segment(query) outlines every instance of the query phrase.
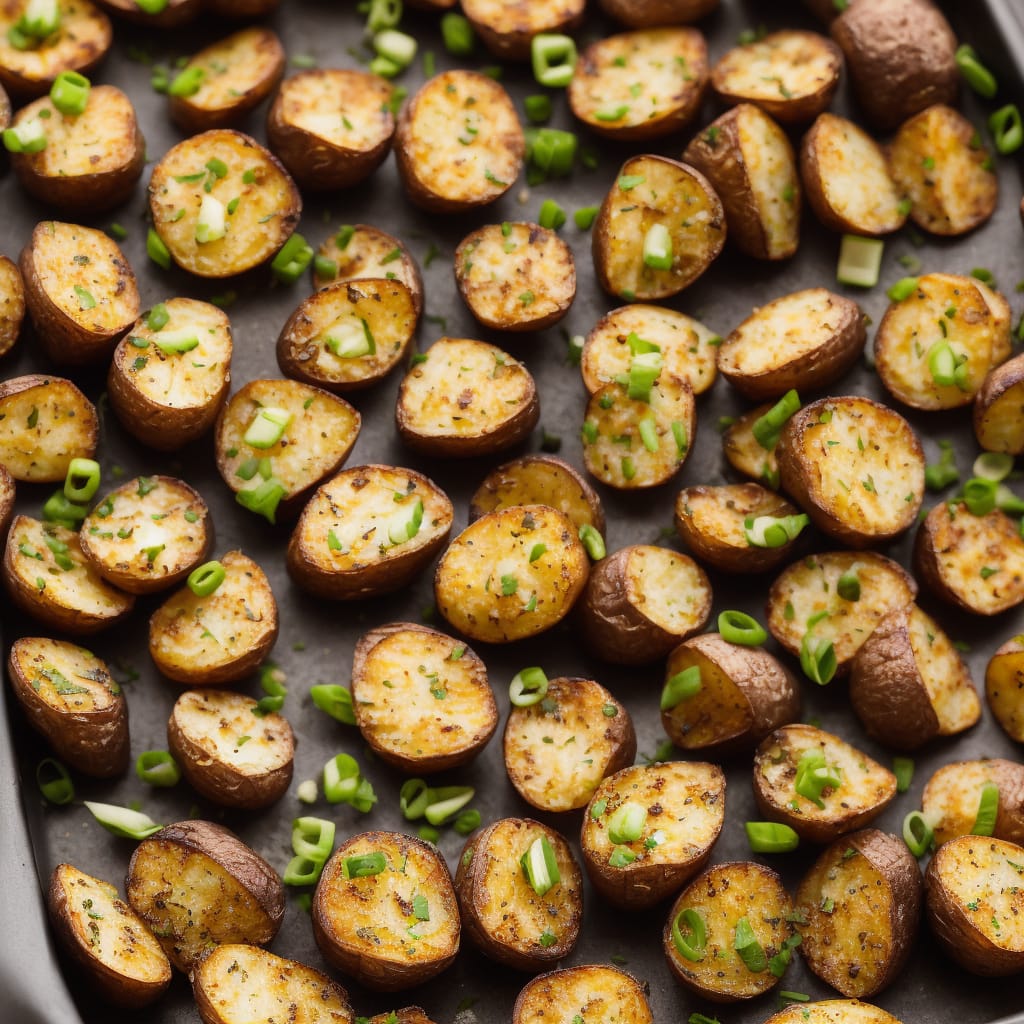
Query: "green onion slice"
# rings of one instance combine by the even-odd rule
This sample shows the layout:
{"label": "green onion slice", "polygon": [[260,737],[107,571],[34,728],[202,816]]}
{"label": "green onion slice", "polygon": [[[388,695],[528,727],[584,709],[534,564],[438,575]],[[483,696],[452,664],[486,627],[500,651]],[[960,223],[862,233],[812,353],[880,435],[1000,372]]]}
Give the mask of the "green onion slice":
{"label": "green onion slice", "polygon": [[423,817],[427,807],[431,802],[431,791],[424,779],[414,778],[406,781],[400,789],[400,809],[406,820],[416,820]]}
{"label": "green onion slice", "polygon": [[955,52],[955,61],[962,76],[972,90],[985,99],[992,99],[996,94],[998,87],[994,75],[981,63],[972,47],[966,44],[959,46]]}
{"label": "green onion slice", "polygon": [[997,485],[995,481],[981,477],[973,477],[965,483],[963,491],[963,500],[969,511],[976,516],[985,516],[995,508],[996,502]]}
{"label": "green onion slice", "polygon": [[796,538],[809,523],[809,517],[804,513],[780,517],[765,515],[756,517],[747,517],[744,522],[744,533],[749,546],[774,549],[783,546]]}
{"label": "green onion slice", "polygon": [[1024,124],[1019,108],[1014,104],[1008,104],[995,111],[989,118],[989,128],[993,136],[997,151],[1002,155],[1009,155],[1017,151],[1024,143]]}
{"label": "green onion slice", "polygon": [[752,852],[761,854],[787,852],[797,849],[799,845],[799,836],[792,828],[784,824],[771,822],[759,822],[747,821],[744,825],[749,844]]}
{"label": "green onion slice", "polygon": [[541,667],[531,667],[522,670],[516,674],[510,682],[509,691],[509,698],[514,707],[530,707],[540,702],[548,694],[549,680]]}
{"label": "green onion slice", "polygon": [[814,636],[809,630],[804,636],[801,643],[800,660],[801,666],[806,676],[820,685],[827,685],[834,677],[837,667],[837,661],[833,641]]}
{"label": "green onion slice", "polygon": [[283,884],[291,886],[304,886],[313,885],[318,882],[323,870],[324,863],[302,855],[296,855],[289,862],[282,876]]}
{"label": "green onion slice", "polygon": [[791,389],[770,409],[753,423],[752,432],[759,445],[767,451],[773,450],[778,441],[781,430],[786,422],[800,407],[800,399],[798,393]]}
{"label": "green onion slice", "polygon": [[265,450],[271,448],[280,441],[292,420],[292,415],[287,409],[265,406],[259,409],[250,424],[243,438],[244,442],[252,447]]}
{"label": "green onion slice", "polygon": [[298,856],[308,858],[322,866],[331,854],[335,840],[336,826],[333,821],[313,816],[305,816],[294,819],[291,839],[293,852]]}
{"label": "green onion slice", "polygon": [[546,835],[535,839],[520,858],[520,864],[528,882],[538,896],[543,897],[547,892],[561,881],[555,853]]}
{"label": "green onion slice", "polygon": [[993,836],[999,807],[999,788],[994,782],[986,782],[982,788],[976,817],[971,830],[971,835],[986,836]]}
{"label": "green onion slice", "polygon": [[763,947],[757,939],[747,917],[742,917],[737,922],[735,929],[733,947],[751,973],[762,973],[768,968],[768,960]]}
{"label": "green onion slice", "polygon": [[660,701],[660,708],[662,712],[671,710],[684,701],[690,699],[700,692],[702,686],[700,666],[694,665],[670,677],[663,688]]}
{"label": "green onion slice", "polygon": [[91,500],[98,490],[101,478],[101,471],[98,461],[86,458],[73,458],[69,464],[63,487],[63,493],[70,502],[77,503],[85,503]]}
{"label": "green onion slice", "polygon": [[905,816],[902,827],[902,834],[907,847],[915,857],[920,858],[932,845],[934,838],[934,832],[921,811],[915,810]]}
{"label": "green onion slice", "polygon": [[213,560],[198,567],[190,573],[187,582],[190,590],[198,597],[207,597],[216,591],[224,581],[226,577],[225,567],[218,560]]}
{"label": "green onion slice", "polygon": [[440,787],[431,791],[432,799],[424,811],[424,816],[431,825],[440,826],[456,815],[473,799],[475,792],[474,787],[462,786]]}
{"label": "green onion slice", "polygon": [[973,466],[974,477],[981,478],[994,481],[998,483],[1006,479],[1012,471],[1014,466],[1014,459],[1013,455],[997,452],[983,452],[975,460]]}
{"label": "green onion slice", "polygon": [[310,695],[316,707],[336,720],[345,724],[352,725],[356,724],[351,693],[349,689],[339,684],[317,684],[310,688]]}
{"label": "green onion slice", "polygon": [[654,270],[667,271],[672,269],[673,263],[673,253],[672,240],[669,230],[664,224],[656,223],[649,228],[644,236],[642,255],[644,265]]}
{"label": "green onion slice", "polygon": [[897,756],[893,758],[893,772],[896,778],[897,788],[897,793],[903,793],[909,790],[915,771],[915,763],[913,759],[906,757]]}
{"label": "green onion slice", "polygon": [[824,754],[820,749],[812,749],[805,752],[798,762],[794,786],[795,791],[812,802],[822,810],[825,806],[822,794],[827,787],[834,791],[840,788],[842,783],[838,767],[834,765],[827,765]]}
{"label": "green onion slice", "polygon": [[85,805],[97,822],[113,834],[120,837],[141,840],[146,838],[161,830],[163,826],[154,822],[149,816],[125,807],[104,803],[85,801]]}
{"label": "green onion slice", "polygon": [[181,771],[176,761],[167,750],[149,750],[141,753],[136,760],[135,766],[136,774],[140,780],[152,786],[163,788],[169,788],[177,784],[181,777]]}
{"label": "green onion slice", "polygon": [[907,276],[899,280],[888,289],[886,294],[891,301],[896,302],[900,302],[904,301],[908,298],[918,289],[919,278]]}
{"label": "green onion slice", "polygon": [[531,60],[534,76],[541,85],[554,88],[569,86],[578,57],[575,41],[570,37],[562,34],[538,33],[531,41]]}
{"label": "green onion slice", "polygon": [[77,72],[68,70],[60,72],[55,79],[50,91],[50,98],[54,105],[60,113],[66,116],[78,116],[85,112],[91,89],[91,85],[89,79]]}
{"label": "green onion slice", "polygon": [[359,766],[355,759],[346,753],[340,753],[328,761],[323,768],[323,789],[325,797],[332,804],[352,801],[356,794],[359,781]]}
{"label": "green onion slice", "polygon": [[62,763],[52,758],[44,758],[38,764],[36,770],[36,777],[37,785],[44,798],[50,803],[56,805],[66,805],[72,802],[75,796],[75,788],[69,773]]}
{"label": "green onion slice", "polygon": [[856,566],[841,575],[837,583],[837,594],[844,600],[851,602],[855,602],[860,599],[861,589],[859,577]]}
{"label": "green onion slice", "polygon": [[733,610],[727,610],[720,613],[717,624],[719,632],[726,641],[743,646],[757,646],[763,643],[767,638],[767,632],[753,617],[741,611]]}
{"label": "green onion slice", "polygon": [[697,910],[692,908],[685,908],[674,917],[671,927],[671,935],[674,947],[683,958],[692,962],[699,962],[704,959],[706,948],[706,926],[703,918]]}
{"label": "green onion slice", "polygon": [[458,814],[453,824],[453,828],[456,833],[462,836],[468,836],[480,826],[482,819],[480,812],[474,808],[470,808]]}
{"label": "green onion slice", "polygon": [[271,263],[271,272],[277,280],[285,284],[293,284],[305,271],[313,260],[314,250],[306,242],[305,238],[297,232],[292,234],[275,256]]}
{"label": "green onion slice", "polygon": [[647,810],[640,803],[629,801],[620,806],[610,817],[608,823],[608,838],[615,845],[634,842],[640,838],[647,820]]}
{"label": "green onion slice", "polygon": [[598,561],[606,556],[606,548],[605,543],[599,531],[591,525],[586,523],[580,526],[578,534],[579,538],[591,560]]}
{"label": "green onion slice", "polygon": [[373,876],[384,871],[387,866],[387,861],[383,852],[375,851],[371,853],[345,858],[343,862],[343,874],[348,879],[353,879]]}
{"label": "green onion slice", "polygon": [[884,241],[844,233],[841,242],[836,275],[838,281],[843,284],[871,289],[878,283],[884,248]]}

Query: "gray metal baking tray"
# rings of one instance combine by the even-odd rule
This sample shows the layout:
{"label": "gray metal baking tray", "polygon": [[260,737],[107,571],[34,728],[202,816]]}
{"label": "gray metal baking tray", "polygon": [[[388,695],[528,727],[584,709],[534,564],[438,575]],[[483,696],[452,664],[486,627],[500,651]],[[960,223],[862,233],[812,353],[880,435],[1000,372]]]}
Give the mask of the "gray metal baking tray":
{"label": "gray metal baking tray", "polygon": [[[364,630],[382,622],[428,616],[433,602],[429,574],[393,598],[331,605],[296,590],[282,568],[287,531],[268,527],[234,504],[216,472],[208,438],[170,456],[140,451],[112,414],[103,414],[101,456],[108,483],[113,470],[178,473],[199,489],[215,512],[218,552],[240,546],[268,570],[281,608],[282,630],[274,657],[288,674],[291,690],[285,710],[299,738],[293,792],[261,815],[223,812],[196,799],[186,786],[151,792],[131,774],[111,784],[78,779],[79,802],[65,809],[44,807],[34,784],[34,766],[45,753],[5,688],[0,743],[0,859],[7,879],[0,974],[1,1020],[14,1024],[138,1021],[167,1024],[198,1020],[186,980],[177,976],[163,1002],[138,1014],[114,1012],[91,999],[76,978],[66,980],[49,944],[39,884],[62,859],[120,884],[133,846],[100,830],[79,801],[89,797],[125,804],[138,799],[155,819],[170,822],[197,813],[228,824],[280,870],[288,862],[291,819],[298,812],[294,786],[341,749],[358,756],[381,801],[368,817],[319,803],[313,812],[333,816],[342,836],[368,828],[403,828],[398,809],[399,773],[369,758],[357,732],[318,713],[305,694],[314,682],[347,682],[353,643]],[[392,159],[365,185],[307,202],[300,230],[316,245],[341,223],[373,223],[401,237],[421,263],[432,244],[441,254],[425,267],[426,314],[418,339],[424,348],[444,332],[496,341],[524,359],[539,382],[543,430],[562,439],[561,455],[581,466],[579,434],[584,394],[578,371],[568,364],[562,330],[506,339],[479,329],[456,294],[450,260],[459,238],[482,222],[535,218],[542,199],[552,196],[570,210],[600,201],[628,149],[603,143],[599,168],[529,190],[518,184],[498,205],[473,217],[437,218],[413,208],[402,196]],[[278,373],[273,351],[277,332],[308,286],[270,287],[266,269],[232,282],[206,282],[158,270],[145,258],[145,182],[124,208],[91,223],[102,228],[115,219],[130,229],[124,248],[138,275],[144,308],[175,293],[207,298],[234,288],[240,297],[230,311],[235,333],[234,384]],[[667,907],[631,915],[608,909],[587,889],[583,936],[566,965],[614,961],[647,983],[657,1021],[678,1021],[699,1010],[730,1024],[762,1022],[779,1006],[775,995],[717,1009],[685,992],[672,980],[660,950],[660,934]],[[760,303],[802,286],[834,284],[838,240],[806,215],[798,258],[777,267],[727,253],[700,281],[669,303],[725,334]],[[938,950],[923,927],[912,958],[897,983],[874,1000],[907,1023],[950,1020],[972,1024],[1012,1014],[1024,1022],[1022,978],[983,981],[958,969]],[[883,283],[904,275],[899,257],[915,256],[925,269],[961,271],[989,266],[1020,317],[1022,303],[1013,286],[1024,277],[1024,241],[1016,210],[1022,191],[1020,162],[999,159],[1000,207],[991,223],[960,241],[923,240],[906,230],[886,242]],[[580,647],[569,624],[508,649],[478,646],[500,699],[513,672],[528,664],[543,664],[550,674],[589,674],[611,688],[635,716],[640,751],[652,756],[663,739],[657,707],[661,667],[621,670],[596,662]],[[678,545],[671,531],[673,497],[681,485],[730,480],[715,427],[720,416],[736,414],[743,404],[722,382],[699,400],[700,429],[692,456],[674,483],[640,495],[602,491],[609,523],[608,550],[638,541]],[[424,987],[387,997],[349,985],[353,1006],[363,1015],[417,1002],[438,1022],[506,1019],[526,976],[495,966],[466,944],[454,968]],[[146,599],[128,623],[89,641],[127,683],[133,752],[166,746],[165,724],[177,690],[158,677],[145,652],[145,621],[158,599]],[[365,425],[349,463],[390,462],[423,470],[448,491],[456,505],[456,531],[465,524],[468,496],[494,461],[446,462],[418,458],[400,445],[392,424],[398,374],[354,399]],[[145,54],[162,61],[196,49],[202,38],[194,31],[152,34],[119,27],[116,48],[97,77],[127,89],[137,106],[152,158],[180,138],[166,116],[165,100],[150,89]],[[1024,102],[1024,28],[1020,0],[976,0],[945,5],[961,38],[972,43],[999,76],[1001,100]],[[354,4],[285,0],[272,22],[292,55],[310,55],[321,66],[354,66],[363,21]],[[876,824],[897,833],[904,813],[919,805],[922,786],[936,766],[958,758],[1022,755],[986,712],[982,724],[955,741],[934,743],[918,756],[914,783]],[[730,46],[742,28],[810,23],[799,4],[723,0],[722,9],[703,23],[714,59]],[[484,819],[530,813],[506,780],[498,736],[472,766],[444,778],[475,785]],[[968,659],[977,682],[995,646],[1024,628],[1019,612],[978,623],[938,606],[922,600],[954,637],[971,643]],[[741,823],[754,815],[747,758],[728,762],[727,822],[713,861],[749,858]],[[579,295],[563,327],[584,334],[615,302],[594,287],[587,236],[569,223],[562,233],[576,251]],[[23,195],[10,172],[0,172],[0,251],[16,258],[34,223],[49,212]],[[867,739],[850,712],[841,682],[824,689],[804,687],[805,713],[886,761],[890,755]],[[910,416],[933,459],[939,438],[955,438],[962,472],[975,454],[968,413]],[[290,899],[285,923],[272,949],[324,969],[306,914]],[[712,574],[716,611],[735,606],[761,615],[767,583]],[[0,366],[3,378],[46,367],[30,333]],[[436,56],[438,68],[451,67],[432,18],[410,12],[404,22]],[[781,987],[822,999],[836,995],[795,960]],[[861,365],[834,391],[886,397],[872,371]],[[771,861],[792,888],[814,854],[807,850]],[[537,90],[525,68],[506,67],[504,81],[517,99]],[[34,628],[2,603],[0,623],[5,643]],[[882,286],[854,296],[876,323],[887,304]],[[544,817],[578,846],[579,814]],[[19,508],[38,509],[49,488],[20,487]],[[75,375],[92,398],[100,399],[104,385],[101,371]],[[439,847],[452,865],[463,842],[448,830]],[[965,95],[962,108],[982,126],[984,107]],[[677,156],[687,139],[665,139],[655,150]],[[904,538],[887,551],[907,565],[910,538]],[[605,30],[595,15],[579,33],[582,41]],[[424,77],[419,60],[402,81],[412,90]],[[572,127],[563,99],[556,98],[556,124]],[[263,109],[243,127],[263,138]],[[835,107],[851,107],[844,82]],[[494,62],[480,51],[470,67]],[[709,100],[701,123],[715,116]],[[540,428],[527,448],[540,447]]]}

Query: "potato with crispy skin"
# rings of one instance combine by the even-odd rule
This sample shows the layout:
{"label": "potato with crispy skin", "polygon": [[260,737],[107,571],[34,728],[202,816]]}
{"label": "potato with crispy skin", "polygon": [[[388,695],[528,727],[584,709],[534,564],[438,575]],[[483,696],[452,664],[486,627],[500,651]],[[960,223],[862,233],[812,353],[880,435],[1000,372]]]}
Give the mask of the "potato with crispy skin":
{"label": "potato with crispy skin", "polygon": [[1020,355],[991,370],[985,378],[975,397],[973,413],[974,430],[977,441],[984,450],[1018,455],[1024,453],[1024,418],[1019,414],[1024,405],[1024,355]]}
{"label": "potato with crispy skin", "polygon": [[[833,999],[828,1000],[793,1003],[769,1018],[764,1024],[902,1024],[899,1020],[886,1011],[869,1003],[851,999]],[[831,5],[831,0],[823,1]]]}
{"label": "potato with crispy skin", "polygon": [[160,10],[144,10],[136,0],[96,0],[97,4],[117,19],[152,28],[165,29],[177,28],[193,21],[200,15],[206,0],[167,0],[166,5]]}
{"label": "potato with crispy skin", "polygon": [[486,47],[500,59],[529,60],[532,37],[544,33],[566,33],[578,27],[582,20],[586,0],[514,0],[513,4],[502,0],[462,0],[462,10]]}
{"label": "potato with crispy skin", "polygon": [[[996,838],[1024,845],[1024,764],[1001,758],[985,760],[959,761],[942,766],[931,776],[922,793],[922,810],[926,820],[933,829],[935,844],[940,846],[961,836],[974,834],[975,829],[987,831]],[[994,785],[998,791],[994,820],[990,819],[986,830],[980,826],[982,796],[986,785]]]}
{"label": "potato with crispy skin", "polygon": [[735,470],[760,483],[768,489],[777,490],[780,482],[775,449],[777,442],[766,448],[753,433],[753,425],[770,410],[772,404],[768,403],[742,414],[725,428],[722,443],[724,457]]}
{"label": "potato with crispy skin", "polygon": [[518,995],[512,1013],[512,1024],[568,1024],[585,1013],[595,1020],[636,1024],[653,1024],[654,1020],[647,997],[647,988],[629,974],[614,967],[602,965],[585,965],[556,970],[533,978]]}
{"label": "potato with crispy skin", "polygon": [[673,24],[694,22],[715,11],[719,5],[719,0],[600,0],[600,6],[607,14],[633,28],[647,28]]}
{"label": "potato with crispy skin", "polygon": [[16,494],[16,487],[14,479],[4,465],[0,461],[0,545],[4,542],[11,521],[13,517]]}
{"label": "potato with crispy skin", "polygon": [[1018,742],[1024,743],[1024,636],[1019,635],[1003,643],[991,657],[986,668],[986,694],[989,707],[995,719],[1009,736]]}
{"label": "potato with crispy skin", "polygon": [[[24,284],[17,264],[5,256],[0,255],[0,358],[12,350],[18,339],[26,312]],[[0,117],[0,131],[3,127],[1,115]]]}

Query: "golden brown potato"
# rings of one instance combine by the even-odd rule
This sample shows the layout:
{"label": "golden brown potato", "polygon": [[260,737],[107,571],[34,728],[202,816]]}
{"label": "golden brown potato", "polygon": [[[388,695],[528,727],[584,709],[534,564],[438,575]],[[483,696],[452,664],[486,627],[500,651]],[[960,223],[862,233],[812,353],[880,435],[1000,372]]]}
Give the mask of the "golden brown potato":
{"label": "golden brown potato", "polygon": [[579,604],[577,621],[584,641],[590,650],[604,660],[619,664],[647,664],[663,657],[680,642],[703,628],[711,612],[713,597],[710,584],[702,568],[686,555],[653,545],[631,545],[598,562],[592,569]]}
{"label": "golden brown potato", "polygon": [[398,833],[377,831],[358,834],[345,841],[327,862],[316,889],[312,910],[314,938],[328,963],[375,991],[395,991],[421,984],[452,965],[460,945],[460,917],[448,866],[435,847],[421,840]]}
{"label": "golden brown potato", "polygon": [[512,1024],[570,1024],[573,1018],[584,1013],[599,1021],[628,1021],[632,1024],[653,1024],[654,1020],[646,994],[646,987],[629,974],[614,967],[602,965],[586,965],[557,970],[533,978],[518,995],[512,1013]]}
{"label": "golden brown potato", "polygon": [[758,407],[736,418],[723,433],[723,452],[730,465],[739,472],[761,483],[764,487],[774,490],[779,488],[779,474],[774,444],[769,449],[763,446],[753,433],[753,426],[771,407],[770,403]]}
{"label": "golden brown potato", "polygon": [[1024,845],[1024,764],[1000,758],[985,760],[961,761],[943,765],[931,776],[922,793],[922,811],[928,824],[933,828],[935,845],[940,846],[959,837],[972,835],[978,821],[983,791],[987,784],[996,785],[998,792],[995,820],[991,825],[991,836],[1006,841]]}
{"label": "golden brown potato", "polygon": [[566,33],[578,27],[582,20],[586,0],[514,0],[513,4],[502,0],[462,0],[462,9],[477,34],[491,52],[501,59],[518,60],[529,60],[532,37],[541,33]]}
{"label": "golden brown potato", "polygon": [[633,28],[647,28],[670,24],[687,23],[699,20],[718,8],[720,0],[600,0],[600,7],[612,17]]}
{"label": "golden brown potato", "polygon": [[[902,1024],[899,1020],[886,1011],[868,1003],[850,999],[834,999],[828,1000],[793,1003],[769,1018],[764,1024]],[[824,3],[831,5],[832,0],[823,0]]]}
{"label": "golden brown potato", "polygon": [[[18,339],[26,311],[24,285],[18,265],[5,256],[0,255],[0,358],[12,350]],[[3,119],[0,115],[0,131],[3,127]]]}
{"label": "golden brown potato", "polygon": [[13,517],[16,493],[16,487],[14,479],[6,468],[0,462],[0,544],[5,541],[8,528]]}
{"label": "golden brown potato", "polygon": [[153,28],[165,29],[176,28],[195,20],[201,13],[205,0],[168,0],[162,10],[150,12],[143,10],[136,0],[96,0],[98,5],[119,19]]}
{"label": "golden brown potato", "polygon": [[58,757],[76,770],[93,777],[108,778],[123,773],[129,762],[128,710],[120,687],[113,679],[103,661],[85,649],[66,642],[37,637],[21,637],[12,645],[8,659],[8,674],[14,691],[32,727],[45,737]]}
{"label": "golden brown potato", "polygon": [[119,896],[114,885],[88,875],[69,864],[63,863],[56,866],[51,876],[47,893],[47,908],[58,942],[77,967],[89,985],[103,1001],[119,1007],[134,1009],[149,1005],[163,994],[170,982],[172,974],[170,964],[162,948],[143,922]]}
{"label": "golden brown potato", "polygon": [[328,190],[351,187],[368,177],[388,156],[395,130],[395,121],[390,104],[393,89],[385,79],[360,70],[342,69],[315,69],[298,73],[284,81],[267,115],[267,136],[270,147],[303,189]]}
{"label": "golden brown potato", "polygon": [[757,259],[774,260],[787,259],[795,254],[799,243],[801,193],[796,161],[791,144],[780,126],[758,107],[742,102],[718,118],[691,140],[682,158],[703,174],[720,197],[730,238],[739,250]]}
{"label": "golden brown potato", "polygon": [[1018,742],[1024,743],[1024,637],[1016,636],[999,647],[989,660],[986,670],[986,694],[989,707],[995,719],[1009,736]]}
{"label": "golden brown potato", "polygon": [[1019,413],[1024,404],[1024,354],[1014,358],[989,372],[975,397],[973,414],[974,432],[980,446],[987,451],[1001,452],[1016,455],[1024,453],[1024,421]]}
{"label": "golden brown potato", "polygon": [[103,232],[84,226],[45,220],[36,226],[20,257],[20,268],[24,280],[26,304],[43,351],[57,364],[72,365],[101,361],[109,356],[117,340],[133,323],[139,313],[139,296],[133,271],[117,244]]}
{"label": "golden brown potato", "polygon": [[644,141],[661,137],[685,128],[698,113],[708,80],[708,59],[705,39],[698,30],[690,28],[655,28],[610,36],[592,44],[579,56],[567,94],[572,113],[595,133],[615,140]]}
{"label": "golden brown potato", "polygon": [[[724,823],[726,780],[719,766],[700,762],[671,762],[628,767],[604,779],[595,791],[584,815],[580,841],[585,867],[595,889],[614,906],[629,910],[649,908],[673,893],[706,864]],[[642,820],[638,835],[635,826],[633,819]]]}
{"label": "golden brown potato", "polygon": [[[582,873],[566,840],[553,829],[529,818],[504,818],[489,825],[468,840],[459,859],[454,886],[467,936],[491,960],[521,970],[537,972],[569,955],[575,947],[583,918]],[[536,889],[521,862],[543,861],[537,868]],[[556,870],[551,872],[542,843],[548,844]]]}

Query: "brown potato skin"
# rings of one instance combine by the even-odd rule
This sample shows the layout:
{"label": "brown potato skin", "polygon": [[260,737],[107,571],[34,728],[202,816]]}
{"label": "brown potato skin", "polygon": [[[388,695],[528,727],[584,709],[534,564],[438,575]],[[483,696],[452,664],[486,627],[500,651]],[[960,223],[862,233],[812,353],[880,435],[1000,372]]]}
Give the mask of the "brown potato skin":
{"label": "brown potato skin", "polygon": [[[1011,388],[1024,383],[1024,353],[990,370],[975,398],[973,406],[973,422],[975,434],[980,446],[987,450],[996,450],[1015,455],[1024,454],[1024,430],[1020,430],[1021,443],[991,447],[988,439],[984,437],[984,426],[989,407]],[[1022,200],[1022,211],[1024,211],[1024,200]]]}
{"label": "brown potato skin", "polygon": [[5,129],[10,125],[12,109],[10,101],[8,96],[2,85],[0,85],[0,131]]}
{"label": "brown potato skin", "polygon": [[706,16],[718,8],[720,0],[600,0],[599,6],[610,16],[632,28],[648,28],[681,23],[690,23]]}
{"label": "brown potato skin", "polygon": [[0,545],[5,543],[8,529],[13,518],[16,493],[16,485],[14,479],[0,462]]}
{"label": "brown potato skin", "polygon": [[[0,255],[0,357],[6,355],[15,345],[19,336],[26,311],[24,285],[18,265],[5,256]],[[0,108],[0,131],[3,131],[3,116]]]}
{"label": "brown potato skin", "polygon": [[894,128],[909,117],[935,103],[955,104],[959,85],[959,75],[954,57],[957,41],[945,17],[930,0],[857,0],[832,23],[831,36],[843,51],[856,96],[869,121],[882,130]]}
{"label": "brown potato skin", "polygon": [[525,8],[523,18],[512,31],[500,32],[484,21],[477,20],[472,0],[468,1],[462,6],[476,33],[489,51],[499,58],[506,60],[530,60],[531,42],[534,32],[530,30],[529,8],[534,5],[552,15],[550,25],[542,30],[546,33],[571,33],[582,24],[585,0],[543,0],[539,3],[535,0],[511,0],[503,5],[506,9]]}
{"label": "brown potato skin", "polygon": [[[996,818],[992,835],[996,838],[1024,846],[1024,764],[1006,759],[998,757],[984,760],[992,781],[997,785],[999,793]],[[922,795],[923,807],[933,804],[929,792],[941,769],[929,779]],[[978,762],[961,762],[954,764],[975,766]],[[954,831],[952,822],[949,831]],[[939,843],[938,835],[935,843]]]}
{"label": "brown potato skin", "polygon": [[[991,657],[986,668],[985,687],[988,706],[997,722],[1010,737],[1017,742],[1024,743],[1024,667],[1014,669],[1013,673],[1017,686],[1017,700],[1007,707],[996,708],[1001,683],[998,677],[1006,671],[1006,665],[1000,669],[999,663],[1005,658],[1020,662],[1019,656],[1024,652],[1024,642],[1020,635],[1003,643]],[[1013,690],[1013,679],[1009,685]]]}
{"label": "brown potato skin", "polygon": [[134,0],[94,0],[98,5],[116,18],[128,22],[153,28],[176,28],[195,20],[202,11],[205,0],[170,0],[164,10],[155,14],[148,14],[141,9]]}

